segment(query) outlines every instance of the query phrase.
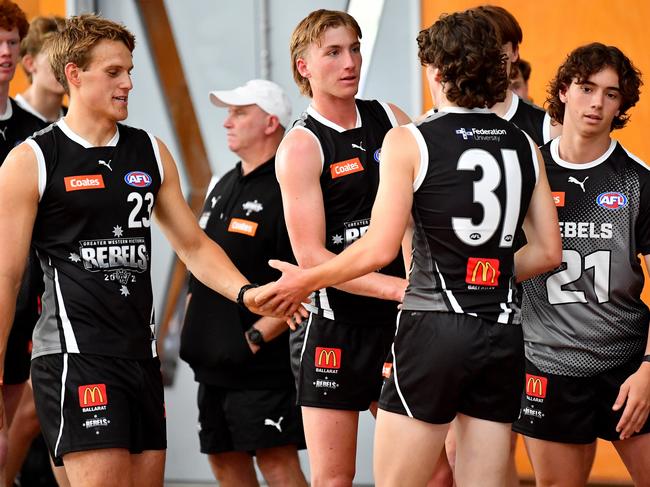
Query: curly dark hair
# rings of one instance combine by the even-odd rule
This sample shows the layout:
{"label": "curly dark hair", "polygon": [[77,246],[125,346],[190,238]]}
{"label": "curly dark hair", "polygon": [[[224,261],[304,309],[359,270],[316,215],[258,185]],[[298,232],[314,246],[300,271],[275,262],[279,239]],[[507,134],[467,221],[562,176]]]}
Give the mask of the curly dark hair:
{"label": "curly dark hair", "polygon": [[13,28],[17,28],[19,36],[21,40],[26,36],[29,28],[29,24],[23,10],[15,3],[9,0],[2,0],[0,3],[0,28],[7,30],[12,30]]}
{"label": "curly dark hair", "polygon": [[504,100],[508,86],[505,57],[502,51],[501,40],[492,23],[484,16],[469,10],[450,14],[444,14],[429,28],[421,31],[417,38],[419,50],[418,55],[422,65],[431,65],[439,70],[447,99],[461,107],[470,108],[480,108],[491,107],[496,103]]}
{"label": "curly dark hair", "polygon": [[560,99],[560,93],[566,91],[572,83],[581,84],[585,83],[591,75],[610,67],[617,72],[619,80],[619,88],[622,99],[618,115],[613,119],[610,130],[623,128],[631,117],[626,112],[638,102],[642,83],[641,73],[621,50],[614,46],[608,46],[601,43],[592,43],[577,48],[569,54],[564,63],[560,66],[554,79],[550,82],[546,104],[547,111],[552,118],[559,123],[563,123],[565,111],[565,105]]}

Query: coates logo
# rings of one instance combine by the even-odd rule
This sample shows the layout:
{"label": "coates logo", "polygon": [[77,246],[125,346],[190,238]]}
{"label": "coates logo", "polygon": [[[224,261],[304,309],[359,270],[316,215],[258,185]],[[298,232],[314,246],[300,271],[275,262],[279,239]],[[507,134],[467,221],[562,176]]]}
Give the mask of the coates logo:
{"label": "coates logo", "polygon": [[234,233],[238,233],[252,237],[255,236],[258,225],[258,223],[243,219],[236,218],[232,218],[228,227],[228,231]]}
{"label": "coates logo", "polygon": [[490,258],[481,258],[469,257],[468,259],[466,273],[466,283],[473,285],[484,286],[490,286],[494,287],[498,286],[498,279],[500,274],[499,267],[499,260]]}
{"label": "coates logo", "polygon": [[565,192],[552,192],[553,201],[554,201],[556,207],[564,207],[565,205]]}
{"label": "coates logo", "polygon": [[341,349],[337,348],[332,348],[316,347],[315,354],[315,365],[320,368],[340,369],[341,363]]}
{"label": "coates logo", "polygon": [[382,376],[387,379],[390,378],[391,373],[393,364],[389,362],[385,362],[382,369]]}
{"label": "coates logo", "polygon": [[627,206],[628,202],[628,198],[623,194],[619,192],[606,192],[598,195],[596,201],[598,205],[604,208],[611,210],[615,210],[623,208]]}
{"label": "coates logo", "polygon": [[66,192],[81,190],[87,190],[100,189],[105,187],[102,175],[85,175],[81,176],[75,176],[65,177],[64,180]]}
{"label": "coates logo", "polygon": [[106,405],[108,401],[107,398],[106,388],[105,384],[92,384],[90,385],[83,385],[78,387],[79,403],[82,408],[96,406]]}
{"label": "coates logo", "polygon": [[150,186],[152,182],[152,179],[150,175],[144,172],[140,171],[131,171],[125,175],[124,179],[127,184],[133,187],[142,188]]}
{"label": "coates logo", "polygon": [[355,158],[335,163],[330,165],[331,177],[333,179],[344,176],[354,173],[359,172],[364,170],[359,158],[355,157]]}
{"label": "coates logo", "polygon": [[539,398],[546,398],[546,393],[547,383],[548,379],[544,377],[537,376],[529,374],[526,374],[526,388],[525,386],[526,395]]}

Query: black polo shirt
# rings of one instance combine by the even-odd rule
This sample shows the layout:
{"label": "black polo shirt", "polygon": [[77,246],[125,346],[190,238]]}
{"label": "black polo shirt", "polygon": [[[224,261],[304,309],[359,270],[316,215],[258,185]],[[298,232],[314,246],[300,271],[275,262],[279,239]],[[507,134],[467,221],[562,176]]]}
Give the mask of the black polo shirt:
{"label": "black polo shirt", "polygon": [[[290,386],[293,382],[289,359],[288,332],[284,333],[261,348],[256,354],[252,354],[243,334],[259,317],[211,290],[192,276],[188,287],[193,296],[188,307],[181,339],[180,356],[190,364],[199,382],[231,388],[272,388]],[[206,234],[221,246],[239,270],[252,282],[263,284],[279,278],[281,273],[268,266],[268,260],[274,258],[294,262],[289,239],[284,220],[280,189],[275,176],[274,158],[245,176],[241,175],[241,162],[222,177],[208,194],[199,222]]]}

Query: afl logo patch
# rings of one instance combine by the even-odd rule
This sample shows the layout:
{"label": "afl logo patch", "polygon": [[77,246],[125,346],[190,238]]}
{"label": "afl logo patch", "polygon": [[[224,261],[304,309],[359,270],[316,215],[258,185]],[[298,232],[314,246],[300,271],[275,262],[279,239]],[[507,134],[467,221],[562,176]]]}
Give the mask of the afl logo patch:
{"label": "afl logo patch", "polygon": [[598,195],[596,201],[598,205],[604,208],[611,210],[615,210],[623,208],[627,206],[628,202],[628,198],[623,194],[619,192],[606,192]]}
{"label": "afl logo patch", "polygon": [[124,179],[127,184],[133,187],[142,188],[150,186],[152,182],[152,179],[150,175],[144,172],[140,171],[131,171],[125,175]]}
{"label": "afl logo patch", "polygon": [[380,163],[381,148],[375,151],[373,156],[375,161],[378,163]]}

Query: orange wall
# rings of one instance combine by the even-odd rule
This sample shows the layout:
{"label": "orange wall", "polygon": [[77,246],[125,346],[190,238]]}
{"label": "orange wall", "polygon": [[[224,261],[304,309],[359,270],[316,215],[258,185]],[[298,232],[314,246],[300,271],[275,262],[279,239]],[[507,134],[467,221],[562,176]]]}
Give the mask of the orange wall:
{"label": "orange wall", "polygon": [[[53,15],[66,16],[65,4],[65,0],[14,0],[24,11],[30,21],[34,17],[40,15]],[[10,97],[25,90],[28,85],[28,81],[20,65],[16,70],[16,74],[10,85]]]}
{"label": "orange wall", "polygon": [[[496,0],[481,2],[469,0],[422,0],[422,23],[425,28],[435,21],[441,13],[457,11],[486,3],[502,6],[514,14],[521,26],[524,34],[520,50],[521,56],[533,64],[530,83],[532,99],[539,105],[545,100],[545,87],[569,52],[577,46],[595,41],[615,45],[623,51],[646,76],[646,86],[650,88],[650,68],[648,19],[650,19],[650,3],[646,0],[629,0],[614,2],[610,0],[546,0],[542,1]],[[650,164],[650,138],[643,133],[650,125],[650,94],[642,93],[639,103],[631,111],[632,117],[629,126],[612,134],[630,151]],[[431,100],[425,84],[423,109],[431,108]]]}

